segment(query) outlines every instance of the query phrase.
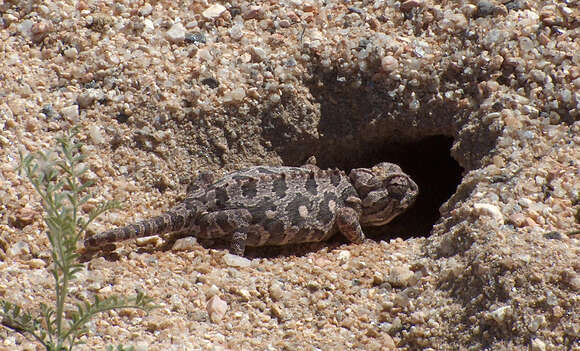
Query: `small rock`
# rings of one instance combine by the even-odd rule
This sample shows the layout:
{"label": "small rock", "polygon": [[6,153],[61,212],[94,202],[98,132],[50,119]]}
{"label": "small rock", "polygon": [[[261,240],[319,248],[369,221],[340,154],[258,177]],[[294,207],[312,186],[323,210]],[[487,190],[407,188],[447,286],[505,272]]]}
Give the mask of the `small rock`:
{"label": "small rock", "polygon": [[241,87],[239,87],[225,94],[224,95],[224,102],[229,103],[227,102],[232,102],[237,103],[241,102],[245,97],[246,96],[245,89]]}
{"label": "small rock", "polygon": [[228,308],[228,306],[226,302],[222,300],[216,295],[211,298],[208,302],[206,308],[212,322],[216,323],[222,320]]}
{"label": "small rock", "polygon": [[158,236],[149,236],[147,237],[143,237],[135,239],[135,241],[136,245],[140,247],[149,246],[158,246],[161,242],[161,238]]}
{"label": "small rock", "polygon": [[21,229],[33,223],[36,215],[36,212],[31,207],[25,206],[17,211],[15,215],[11,219],[11,225],[19,229]]}
{"label": "small rock", "polygon": [[491,312],[490,315],[496,323],[501,324],[505,322],[506,318],[512,315],[513,311],[511,306],[503,306]]}
{"label": "small rock", "polygon": [[396,345],[393,339],[390,335],[385,333],[381,333],[382,337],[382,340],[381,345],[383,348],[383,350],[397,350]]}
{"label": "small rock", "polygon": [[265,50],[259,47],[253,46],[250,48],[252,56],[256,62],[260,62],[266,59],[267,58]]}
{"label": "small rock", "polygon": [[80,108],[86,108],[93,104],[94,101],[96,101],[100,100],[104,98],[104,94],[101,90],[97,89],[87,89],[87,90],[81,93],[77,98],[77,103]]}
{"label": "small rock", "polygon": [[213,19],[219,17],[226,9],[223,5],[219,4],[215,4],[207,8],[204,12],[203,10],[202,16],[207,19]]}
{"label": "small rock", "polygon": [[337,257],[341,265],[344,264],[349,261],[351,257],[351,253],[349,251],[345,250],[339,250],[338,253]]}
{"label": "small rock", "polygon": [[400,9],[404,12],[406,12],[414,8],[418,7],[423,6],[424,2],[424,0],[407,0],[402,3],[401,2]]}
{"label": "small rock", "polygon": [[214,89],[218,87],[219,86],[219,82],[215,79],[211,77],[200,80],[202,81],[200,82],[212,89]]}
{"label": "small rock", "polygon": [[283,291],[280,284],[276,281],[275,281],[271,283],[269,287],[269,293],[271,298],[275,301],[279,301],[283,296]]}
{"label": "small rock", "polygon": [[223,255],[223,259],[226,265],[233,267],[248,267],[251,265],[251,261],[246,258],[228,253],[229,254]]}
{"label": "small rock", "polygon": [[280,320],[280,321],[284,321],[288,319],[288,316],[284,309],[279,306],[276,304],[272,304],[270,309],[273,316]]}
{"label": "small rock", "polygon": [[11,256],[14,257],[18,257],[30,253],[30,248],[27,242],[23,241],[18,241],[9,248],[7,253]]}
{"label": "small rock", "polygon": [[374,272],[373,277],[373,285],[380,285],[384,283],[385,282],[385,278],[383,274],[380,272]]}
{"label": "small rock", "polygon": [[78,54],[78,50],[77,49],[73,47],[74,48],[69,48],[64,50],[64,56],[70,59],[72,59],[76,58]]}
{"label": "small rock", "polygon": [[236,24],[230,29],[229,33],[231,38],[235,40],[238,40],[242,38],[243,36],[243,24]]}
{"label": "small rock", "polygon": [[28,261],[27,260],[27,264],[30,268],[37,269],[45,268],[46,267],[46,263],[45,261],[41,259],[36,258]]}
{"label": "small rock", "polygon": [[257,18],[262,16],[263,10],[261,6],[257,6],[256,5],[248,7],[248,10],[243,13],[242,17],[247,20]]}
{"label": "small rock", "polygon": [[250,291],[244,288],[239,288],[241,289],[236,289],[236,294],[241,297],[243,301],[248,302],[246,301],[250,301],[251,296]]}
{"label": "small rock", "polygon": [[71,105],[61,109],[61,113],[63,117],[69,121],[75,122],[77,121],[79,116],[79,112],[78,105]]}
{"label": "small rock", "polygon": [[393,267],[390,272],[389,276],[387,278],[387,282],[394,287],[406,287],[412,284],[412,281],[414,277],[414,273],[410,270],[408,265],[400,265],[402,266]]}
{"label": "small rock", "polygon": [[472,206],[474,206],[474,213],[478,215],[479,216],[489,216],[491,217],[500,225],[504,224],[504,219],[503,215],[498,207],[490,204],[484,203],[476,203]]}
{"label": "small rock", "polygon": [[580,291],[580,274],[572,273],[568,276],[567,281],[568,283],[572,289],[576,291]]}
{"label": "small rock", "polygon": [[542,327],[546,325],[546,319],[544,315],[540,315],[535,317],[531,320],[531,321],[528,326],[528,330],[529,330],[534,333]]}
{"label": "small rock", "polygon": [[509,222],[513,224],[517,227],[523,227],[527,225],[528,224],[527,217],[525,216],[521,213],[515,213],[509,216]]}
{"label": "small rock", "polygon": [[30,33],[32,41],[37,43],[42,41],[46,36],[53,29],[52,24],[51,22],[43,21],[36,23],[31,27],[31,33]]}
{"label": "small rock", "polygon": [[153,31],[155,28],[154,23],[149,19],[144,19],[142,23],[143,24],[143,28],[144,32],[148,33],[153,32]]}
{"label": "small rock", "polygon": [[489,1],[482,0],[484,1],[479,1],[477,5],[477,17],[484,17],[489,16],[494,14],[495,10],[495,4]]}
{"label": "small rock", "polygon": [[166,36],[169,41],[174,42],[180,42],[184,40],[185,38],[185,28],[181,22],[180,22],[173,24],[170,29],[166,32]]}
{"label": "small rock", "polygon": [[536,338],[531,341],[531,351],[545,351],[546,349],[546,345],[543,341],[538,338]]}
{"label": "small rock", "polygon": [[206,292],[206,297],[210,299],[215,296],[219,294],[220,292],[219,288],[215,285],[212,285]]}
{"label": "small rock", "polygon": [[279,26],[282,28],[289,28],[291,26],[291,22],[289,20],[285,19],[279,21]]}
{"label": "small rock", "polygon": [[153,10],[153,8],[151,4],[147,3],[144,6],[139,9],[139,14],[142,16],[147,16],[151,14]]}
{"label": "small rock", "polygon": [[382,69],[386,72],[391,72],[397,69],[398,67],[398,60],[392,56],[389,55],[382,58],[381,63],[381,65]]}
{"label": "small rock", "polygon": [[410,302],[411,302],[408,296],[404,293],[400,293],[395,295],[393,301],[396,306],[404,308],[410,306]]}
{"label": "small rock", "polygon": [[180,251],[186,251],[194,249],[198,244],[197,240],[198,239],[192,236],[188,236],[190,237],[187,237],[176,240],[172,248],[173,250]]}
{"label": "small rock", "polygon": [[196,32],[194,33],[190,33],[186,34],[184,39],[185,41],[186,42],[196,44],[200,43],[204,44],[206,43],[206,39],[202,32]]}

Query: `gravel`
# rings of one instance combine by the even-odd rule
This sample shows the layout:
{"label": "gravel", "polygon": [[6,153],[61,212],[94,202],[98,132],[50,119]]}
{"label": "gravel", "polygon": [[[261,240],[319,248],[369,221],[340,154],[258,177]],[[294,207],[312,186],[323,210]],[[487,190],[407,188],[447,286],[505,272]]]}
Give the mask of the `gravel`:
{"label": "gravel", "polygon": [[[217,243],[151,238],[119,244],[114,252],[88,257],[72,287],[74,303],[91,296],[147,292],[160,307],[147,315],[137,311],[115,311],[93,320],[79,350],[102,349],[109,344],[135,345],[138,350],[266,349],[449,350],[463,349],[580,350],[580,166],[580,12],[575,1],[493,1],[437,2],[428,0],[325,2],[302,0],[268,2],[188,3],[83,0],[76,2],[46,0],[41,2],[0,2],[0,297],[34,308],[53,299],[50,259],[40,203],[31,186],[16,173],[19,150],[31,152],[48,147],[56,137],[74,125],[80,126],[96,200],[117,199],[125,208],[103,217],[90,228],[97,232],[163,211],[182,198],[188,184],[199,170],[212,170],[220,174],[246,166],[260,164],[298,164],[314,154],[324,166],[353,165],[349,158],[364,163],[385,152],[376,145],[413,142],[436,134],[453,138],[451,155],[465,171],[455,193],[439,208],[441,216],[428,236],[408,239],[386,236],[357,245],[334,241],[302,247],[250,250],[248,258],[235,258]],[[0,327],[0,350],[33,350],[38,346],[34,341]],[[435,185],[422,188],[422,192],[434,191]]]}

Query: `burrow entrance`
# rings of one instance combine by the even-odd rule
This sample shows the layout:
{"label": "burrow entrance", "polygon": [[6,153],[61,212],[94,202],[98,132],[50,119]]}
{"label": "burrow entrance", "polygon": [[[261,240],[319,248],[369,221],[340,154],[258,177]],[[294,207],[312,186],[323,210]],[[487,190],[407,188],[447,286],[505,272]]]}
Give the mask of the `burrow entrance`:
{"label": "burrow entrance", "polygon": [[450,155],[453,139],[447,136],[437,135],[406,143],[397,142],[393,143],[387,141],[380,144],[368,145],[364,154],[343,154],[332,161],[328,156],[318,163],[321,168],[337,167],[349,172],[352,168],[367,167],[384,161],[398,164],[419,185],[420,193],[414,205],[407,211],[385,226],[374,228],[365,228],[365,233],[372,238],[381,239],[394,235],[404,238],[428,236],[439,217],[439,207],[450,198],[461,181],[463,169]]}
{"label": "burrow entrance", "polygon": [[451,150],[459,123],[468,113],[455,105],[441,100],[439,92],[420,87],[392,94],[398,87],[389,81],[379,82],[361,77],[349,79],[334,72],[315,75],[308,88],[319,107],[320,120],[317,125],[319,137],[314,140],[304,135],[297,135],[294,141],[278,144],[278,152],[287,164],[299,165],[311,155],[315,155],[320,168],[339,168],[349,172],[352,168],[369,167],[384,161],[399,164],[419,185],[420,194],[414,206],[386,226],[378,228],[365,228],[365,233],[375,239],[387,239],[394,236],[404,238],[428,236],[440,216],[439,207],[453,195],[462,179],[463,168],[451,155]]}

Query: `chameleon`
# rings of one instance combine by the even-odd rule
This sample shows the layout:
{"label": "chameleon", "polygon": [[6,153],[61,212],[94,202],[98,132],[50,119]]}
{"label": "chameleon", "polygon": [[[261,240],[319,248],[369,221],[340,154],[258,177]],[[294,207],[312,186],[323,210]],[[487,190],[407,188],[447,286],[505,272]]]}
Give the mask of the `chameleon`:
{"label": "chameleon", "polygon": [[419,192],[417,184],[396,164],[382,162],[370,168],[354,168],[348,174],[338,169],[320,169],[311,158],[308,163],[300,167],[278,166],[255,166],[230,173],[217,180],[212,172],[200,172],[189,186],[185,199],[163,214],[86,238],[84,243],[86,248],[95,248],[118,241],[167,233],[184,232],[201,239],[225,238],[230,245],[229,250],[232,254],[243,256],[246,247],[293,244],[324,241],[339,232],[353,243],[361,243],[366,239],[362,227],[381,226],[391,221],[413,204]]}

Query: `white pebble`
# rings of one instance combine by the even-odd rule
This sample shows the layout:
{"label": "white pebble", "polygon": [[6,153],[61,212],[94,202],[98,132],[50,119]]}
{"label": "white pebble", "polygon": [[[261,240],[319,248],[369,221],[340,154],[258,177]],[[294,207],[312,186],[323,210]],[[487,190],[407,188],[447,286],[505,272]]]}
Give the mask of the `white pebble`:
{"label": "white pebble", "polygon": [[545,351],[546,349],[546,345],[543,341],[538,338],[536,338],[531,341],[531,350],[534,351]]}
{"label": "white pebble", "polygon": [[219,298],[219,296],[215,295],[208,302],[206,308],[212,322],[216,323],[220,321],[224,317],[228,307],[227,303]]}
{"label": "white pebble", "polygon": [[229,33],[231,38],[235,40],[238,40],[242,38],[243,36],[243,24],[236,24],[230,29]]}
{"label": "white pebble", "polygon": [[504,223],[504,219],[503,215],[498,207],[490,204],[484,203],[475,203],[474,206],[474,213],[480,216],[489,216],[493,218],[500,225]]}
{"label": "white pebble", "polygon": [[224,261],[228,266],[235,267],[247,267],[251,265],[251,261],[246,258],[228,253],[223,257]]}
{"label": "white pebble", "polygon": [[65,50],[64,51],[64,56],[68,58],[73,59],[78,55],[78,53],[77,49],[73,47],[74,48],[69,48]]}
{"label": "white pebble", "polygon": [[185,251],[194,249],[197,245],[197,240],[195,237],[189,236],[191,237],[187,237],[176,240],[174,244],[172,249],[178,251]]}
{"label": "white pebble", "polygon": [[92,124],[89,128],[89,134],[93,143],[97,144],[101,144],[105,142],[105,139],[99,126],[93,125]]}
{"label": "white pebble", "polygon": [[70,121],[76,122],[77,121],[79,116],[79,112],[78,105],[71,105],[61,109],[61,112],[64,118]]}
{"label": "white pebble", "polygon": [[201,15],[207,19],[213,19],[219,17],[226,9],[225,7],[219,4],[214,4],[203,12]]}
{"label": "white pebble", "polygon": [[139,14],[142,16],[147,16],[151,14],[153,10],[153,8],[151,4],[147,3],[139,10]]}
{"label": "white pebble", "polygon": [[499,324],[503,323],[507,317],[512,315],[512,307],[510,306],[504,306],[495,310],[490,313],[491,317]]}
{"label": "white pebble", "polygon": [[13,257],[15,257],[30,253],[30,248],[28,244],[24,241],[18,241],[8,249],[8,254]]}
{"label": "white pebble", "polygon": [[382,69],[386,72],[390,72],[395,70],[398,66],[398,60],[392,56],[389,55],[382,58],[381,63]]}
{"label": "white pebble", "polygon": [[142,23],[143,23],[144,27],[144,32],[148,33],[153,31],[154,30],[154,26],[153,22],[149,19],[144,19]]}
{"label": "white pebble", "polygon": [[185,36],[185,29],[182,23],[178,22],[179,23],[175,23],[166,33],[166,36],[169,41],[175,42],[179,42],[184,40]]}
{"label": "white pebble", "polygon": [[341,264],[343,264],[349,261],[351,257],[351,253],[349,251],[345,250],[339,250],[338,253],[337,257]]}

